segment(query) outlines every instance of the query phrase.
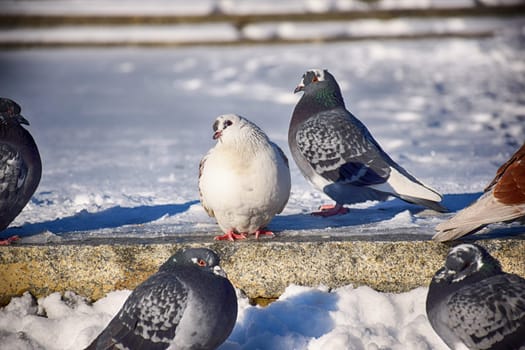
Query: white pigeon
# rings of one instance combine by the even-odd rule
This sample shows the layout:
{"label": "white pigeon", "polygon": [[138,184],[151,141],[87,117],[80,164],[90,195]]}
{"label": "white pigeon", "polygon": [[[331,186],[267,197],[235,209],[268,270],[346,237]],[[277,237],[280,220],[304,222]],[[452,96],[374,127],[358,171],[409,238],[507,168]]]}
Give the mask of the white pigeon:
{"label": "white pigeon", "polygon": [[268,138],[266,134],[256,125],[243,117],[232,114],[218,116],[213,125],[213,139],[217,140],[216,144],[204,157],[200,162],[199,183],[199,191],[201,203],[206,211],[211,217],[215,217],[220,227],[225,234],[214,238],[220,240],[226,240],[245,239],[247,234],[255,234],[257,239],[261,234],[272,235],[274,234],[264,229],[274,216],[283,210],[289,198],[291,186],[291,182],[288,161],[282,150]]}

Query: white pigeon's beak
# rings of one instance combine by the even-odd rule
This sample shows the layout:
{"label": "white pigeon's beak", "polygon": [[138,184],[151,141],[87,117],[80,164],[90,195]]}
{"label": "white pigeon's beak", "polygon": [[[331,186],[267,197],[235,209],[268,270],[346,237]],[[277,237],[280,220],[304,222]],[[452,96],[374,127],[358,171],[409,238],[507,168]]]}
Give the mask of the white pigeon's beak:
{"label": "white pigeon's beak", "polygon": [[305,86],[304,85],[302,82],[299,85],[298,84],[294,90],[294,93],[301,92],[299,91],[304,91]]}
{"label": "white pigeon's beak", "polygon": [[220,131],[216,131],[213,135],[213,139],[215,140],[221,137],[222,136],[222,132]]}
{"label": "white pigeon's beak", "polygon": [[218,266],[214,266],[213,271],[213,273],[217,275],[222,277],[227,278],[227,276],[225,272],[221,267],[217,265]]}

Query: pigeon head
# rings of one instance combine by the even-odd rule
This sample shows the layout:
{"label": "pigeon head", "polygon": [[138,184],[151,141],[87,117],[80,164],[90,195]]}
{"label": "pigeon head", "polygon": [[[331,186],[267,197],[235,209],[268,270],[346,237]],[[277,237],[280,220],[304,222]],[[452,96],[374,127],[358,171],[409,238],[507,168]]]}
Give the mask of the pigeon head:
{"label": "pigeon head", "polygon": [[437,273],[435,278],[439,281],[446,280],[453,283],[458,282],[475,275],[480,274],[484,276],[496,274],[502,272],[500,263],[489,254],[483,247],[473,244],[461,244],[450,249],[445,262],[445,266]]}
{"label": "pigeon head", "polygon": [[10,99],[6,98],[0,98],[0,121],[4,122],[11,121],[15,121],[20,124],[24,124],[29,125],[29,123],[21,114],[21,107],[14,101]]}
{"label": "pigeon head", "polygon": [[213,139],[225,142],[234,142],[242,140],[246,137],[250,137],[263,134],[261,130],[257,126],[241,116],[233,114],[225,114],[225,115],[218,116],[213,125]]}
{"label": "pigeon head", "polygon": [[159,271],[169,270],[181,266],[194,267],[210,273],[225,277],[227,276],[220,266],[220,258],[214,251],[204,248],[186,248],[178,251],[172,256],[160,267]]}
{"label": "pigeon head", "polygon": [[226,114],[224,115],[218,116],[213,125],[213,129],[214,133],[213,135],[213,139],[222,139],[223,136],[227,137],[232,134],[239,130],[244,123],[244,119],[238,115],[232,114]]}
{"label": "pigeon head", "polygon": [[332,74],[325,69],[310,69],[304,73],[300,82],[295,88],[294,93],[301,91],[305,92],[303,98],[306,96],[313,96],[316,102],[326,107],[344,106],[344,102],[339,85]]}
{"label": "pigeon head", "polygon": [[326,81],[325,76],[328,77],[330,75],[327,70],[315,69],[311,69],[303,74],[302,79],[299,84],[295,87],[294,93],[301,91],[305,91],[306,88],[312,86],[321,82]]}

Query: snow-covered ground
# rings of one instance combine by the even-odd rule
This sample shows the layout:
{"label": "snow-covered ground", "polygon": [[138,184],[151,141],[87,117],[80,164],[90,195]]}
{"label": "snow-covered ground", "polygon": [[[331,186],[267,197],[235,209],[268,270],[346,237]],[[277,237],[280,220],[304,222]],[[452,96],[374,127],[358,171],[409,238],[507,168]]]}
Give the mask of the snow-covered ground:
{"label": "snow-covered ground", "polygon": [[[315,288],[290,286],[279,299],[266,307],[251,306],[246,298],[239,296],[239,315],[233,332],[219,350],[264,350],[269,349],[298,350],[302,349],[315,350],[333,349],[338,350],[377,350],[381,349],[404,350],[446,350],[447,348],[433,331],[425,315],[424,302],[428,288],[419,288],[407,293],[399,294],[379,293],[368,287],[358,287],[346,286],[330,292],[324,287]],[[84,348],[97,336],[120,308],[130,291],[117,291],[92,304],[72,293],[67,293],[62,297],[57,292],[36,302],[29,294],[13,299],[9,305],[0,310],[0,350],[48,350],[61,349],[76,350]]]}
{"label": "snow-covered ground", "polygon": [[[525,52],[523,22],[513,21],[506,30],[491,38],[402,41],[372,41],[282,46],[171,48],[52,49],[0,51],[0,92],[20,103],[42,155],[44,167],[42,180],[35,196],[3,236],[19,234],[23,242],[51,237],[57,240],[77,240],[89,237],[138,236],[143,238],[198,233],[209,239],[220,230],[198,203],[197,177],[199,160],[213,144],[211,126],[216,115],[235,112],[254,121],[289,154],[286,137],[290,115],[299,96],[291,93],[307,68],[327,67],[339,81],[348,106],[368,127],[385,150],[406,169],[445,195],[444,204],[453,210],[461,209],[479,194],[494,175],[497,168],[523,143],[525,132]],[[248,306],[246,299],[240,297],[241,311],[234,333],[222,349],[444,349],[424,316],[425,287],[397,295],[377,293],[366,287],[347,287],[332,291],[291,286],[278,301],[265,308]],[[11,305],[0,310],[0,349],[77,349],[94,337],[122,304],[129,291],[119,291],[91,305],[68,293],[63,301],[56,294],[40,300],[39,307],[32,306],[30,296],[13,299]],[[434,225],[448,216],[418,215],[418,208],[398,200],[355,205],[348,215],[328,219],[312,218],[306,214],[329,200],[307,184],[292,161],[293,189],[288,206],[269,226],[280,235],[307,235],[313,232],[331,233],[330,227],[345,228],[337,234],[374,234],[391,229],[421,232],[431,237]]]}

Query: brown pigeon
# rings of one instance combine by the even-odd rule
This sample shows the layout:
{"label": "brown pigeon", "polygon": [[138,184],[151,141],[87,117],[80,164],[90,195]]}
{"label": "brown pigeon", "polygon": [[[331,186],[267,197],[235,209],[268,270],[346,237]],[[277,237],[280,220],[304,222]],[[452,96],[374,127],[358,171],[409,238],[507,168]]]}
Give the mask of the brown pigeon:
{"label": "brown pigeon", "polygon": [[509,160],[498,169],[495,177],[489,185],[485,188],[484,193],[481,197],[447,221],[440,224],[436,227],[437,232],[432,239],[442,242],[453,240],[469,234],[473,233],[491,223],[516,221],[525,217],[525,143]]}

